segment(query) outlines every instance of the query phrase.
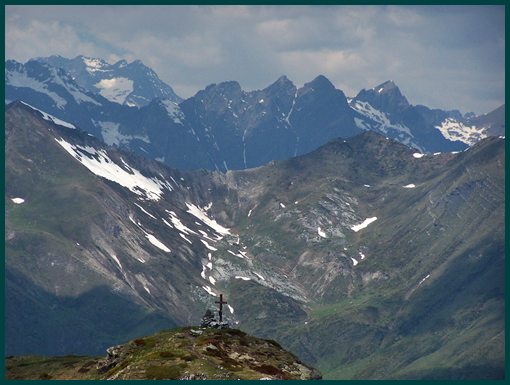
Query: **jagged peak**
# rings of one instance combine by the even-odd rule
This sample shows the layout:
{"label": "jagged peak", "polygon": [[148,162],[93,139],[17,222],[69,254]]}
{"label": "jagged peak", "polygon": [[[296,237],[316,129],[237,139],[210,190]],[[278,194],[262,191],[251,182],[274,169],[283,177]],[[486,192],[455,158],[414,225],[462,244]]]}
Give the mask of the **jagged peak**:
{"label": "jagged peak", "polygon": [[275,89],[280,89],[285,88],[283,89],[290,88],[295,88],[295,87],[294,83],[290,80],[288,79],[286,75],[282,75],[273,83],[266,88],[266,90]]}
{"label": "jagged peak", "polygon": [[44,67],[48,67],[51,65],[46,62],[40,60],[36,58],[30,58],[25,64],[25,65],[30,64],[37,64]]}
{"label": "jagged peak", "polygon": [[225,81],[218,83],[213,83],[207,86],[204,91],[210,92],[217,91],[228,90],[226,91],[237,90],[241,90],[241,86],[240,85],[237,81],[231,80],[229,81]]}
{"label": "jagged peak", "polygon": [[143,60],[137,59],[128,64],[131,65],[144,67],[148,67],[141,61]]}
{"label": "jagged peak", "polygon": [[[58,54],[54,54],[46,57],[40,56],[41,57],[36,57],[32,60],[42,61],[48,61],[54,59],[61,59],[68,60],[68,59]],[[29,59],[31,60],[33,59]]]}
{"label": "jagged peak", "polygon": [[398,87],[394,81],[392,80],[388,80],[372,88],[372,90],[376,91],[378,93],[384,93],[396,88],[398,89]]}
{"label": "jagged peak", "polygon": [[273,84],[289,83],[293,84],[294,83],[290,80],[288,78],[286,75],[283,75],[279,77]]}
{"label": "jagged peak", "polygon": [[402,110],[406,108],[410,105],[407,99],[401,92],[396,83],[392,80],[388,80],[368,90],[363,89],[356,95],[355,99],[368,102],[375,108],[380,109],[383,111],[392,113],[398,110]]}
{"label": "jagged peak", "polygon": [[14,59],[6,59],[5,61],[6,67],[7,65],[18,66],[23,65],[22,63]]}
{"label": "jagged peak", "polygon": [[310,82],[309,83],[305,83],[304,87],[319,88],[335,88],[334,86],[329,79],[324,76],[325,75],[320,74]]}

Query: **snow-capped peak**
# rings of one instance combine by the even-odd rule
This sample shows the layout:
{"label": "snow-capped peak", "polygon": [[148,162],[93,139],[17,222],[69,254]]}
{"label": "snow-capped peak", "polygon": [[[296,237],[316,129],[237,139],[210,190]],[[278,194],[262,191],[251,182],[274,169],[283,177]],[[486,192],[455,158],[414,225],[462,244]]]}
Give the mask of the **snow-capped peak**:
{"label": "snow-capped peak", "polygon": [[89,73],[93,73],[99,71],[103,72],[104,70],[105,72],[104,67],[108,65],[109,64],[100,59],[81,56],[82,60],[85,65],[86,65],[86,69]]}

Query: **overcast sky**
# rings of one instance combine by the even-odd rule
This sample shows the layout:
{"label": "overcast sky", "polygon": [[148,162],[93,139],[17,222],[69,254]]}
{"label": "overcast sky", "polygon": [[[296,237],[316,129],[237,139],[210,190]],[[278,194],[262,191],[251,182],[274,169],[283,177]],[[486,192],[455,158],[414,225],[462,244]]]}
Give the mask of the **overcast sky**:
{"label": "overcast sky", "polygon": [[71,58],[81,54],[105,59],[112,63],[121,58],[131,61],[139,58],[152,69],[182,97],[189,97],[209,84],[229,80],[237,80],[245,90],[265,88],[284,73],[299,87],[322,73],[349,96],[354,96],[361,88],[371,88],[386,80],[394,80],[411,104],[424,104],[432,108],[459,109],[464,112],[486,113],[504,103],[505,63],[504,6],[334,6],[6,6],[6,58],[24,62],[30,58],[55,54]]}

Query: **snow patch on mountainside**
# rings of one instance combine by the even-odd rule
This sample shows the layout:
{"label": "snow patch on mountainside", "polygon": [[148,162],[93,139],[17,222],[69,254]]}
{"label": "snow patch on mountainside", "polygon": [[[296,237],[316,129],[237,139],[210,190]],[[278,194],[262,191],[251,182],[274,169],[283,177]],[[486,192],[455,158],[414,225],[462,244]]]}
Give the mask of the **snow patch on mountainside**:
{"label": "snow patch on mountainside", "polygon": [[423,278],[421,279],[417,286],[417,288],[426,280],[430,277],[430,274],[428,274]]}
{"label": "snow patch on mountainside", "polygon": [[136,203],[134,203],[137,207],[141,209],[142,213],[143,212],[154,219],[158,219],[153,215],[151,214],[143,208],[143,207]]}
{"label": "snow patch on mountainside", "polygon": [[146,237],[148,238],[149,242],[158,248],[168,253],[172,252],[171,251],[171,250],[153,235],[148,233],[146,233]]}
{"label": "snow patch on mountainside", "polygon": [[219,224],[214,220],[208,217],[205,211],[199,207],[198,207],[191,203],[185,202],[188,209],[187,212],[194,216],[209,227],[219,234],[224,235],[230,235],[230,230],[224,227]]}
{"label": "snow patch on mountainside", "polygon": [[133,92],[133,81],[129,79],[122,77],[117,77],[119,78],[103,79],[94,85],[99,89],[99,92],[102,96],[111,101],[119,104],[123,104],[130,93]]}
{"label": "snow patch on mountainside", "polygon": [[123,270],[122,266],[119,260],[116,255],[112,254],[110,255],[113,260],[117,263],[121,271],[122,270]]}
{"label": "snow patch on mountainside", "polygon": [[293,113],[297,97],[298,91],[297,93],[297,88],[296,90],[293,99],[291,107],[289,111],[285,117],[284,120],[289,126],[291,125],[290,120],[289,120],[292,113]]}
{"label": "snow patch on mountainside", "polygon": [[[202,230],[199,230],[200,234],[207,240],[212,241],[210,242],[215,242],[220,239],[214,239],[210,237],[208,233]],[[202,225],[198,222],[196,222],[194,223],[200,226]]]}
{"label": "snow patch on mountainside", "polygon": [[357,127],[365,131],[370,129],[370,126],[363,120],[359,118],[355,117],[354,116],[354,121]]}
{"label": "snow patch on mountainside", "polygon": [[188,235],[191,234],[197,234],[196,232],[190,229],[186,226],[185,226],[174,212],[166,210],[170,215],[170,219],[174,227],[178,230]]}
{"label": "snow patch on mountainside", "polygon": [[242,252],[237,253],[237,254],[234,252],[230,250],[227,250],[227,252],[231,254],[232,255],[233,255],[242,259],[246,259],[245,258],[246,253],[243,254]]}
{"label": "snow patch on mountainside", "polygon": [[135,139],[138,139],[146,143],[150,143],[150,139],[146,136],[136,135],[127,135],[120,133],[119,128],[119,123],[112,122],[108,121],[97,121],[97,122],[93,120],[93,123],[101,127],[101,133],[105,142],[109,145],[119,145],[131,143],[130,142]]}
{"label": "snow patch on mountainside", "polygon": [[173,119],[174,123],[179,124],[183,124],[183,122],[185,118],[184,114],[180,108],[178,104],[168,99],[162,99],[160,102],[165,108],[169,116]]}
{"label": "snow patch on mountainside", "polygon": [[[359,113],[372,121],[376,124],[374,128],[376,128],[387,135],[389,128],[399,132],[411,137],[413,136],[411,133],[409,128],[401,124],[393,124],[390,120],[387,114],[374,108],[367,102],[356,100],[351,102],[350,107]],[[355,122],[358,128],[365,130],[369,128],[365,122],[358,118],[355,118]]]}
{"label": "snow patch on mountainside", "polygon": [[354,232],[358,232],[360,230],[365,228],[370,224],[377,220],[379,218],[375,217],[371,217],[366,219],[360,224],[352,226],[351,228]]}
{"label": "snow patch on mountainside", "polygon": [[74,86],[69,85],[65,87],[69,93],[70,93],[78,104],[82,103],[82,102],[94,104],[99,106],[102,105],[81,91],[75,88]]}
{"label": "snow patch on mountainside", "polygon": [[193,242],[184,235],[185,234],[179,233],[179,236],[185,240],[187,242],[191,244],[193,244]]}
{"label": "snow patch on mountainside", "polygon": [[43,119],[44,119],[53,123],[67,128],[76,129],[76,127],[72,124],[62,120],[39,109],[36,108],[22,101],[21,102],[21,103],[42,114]]}
{"label": "snow patch on mountainside", "polygon": [[202,286],[203,289],[209,294],[216,297],[217,296],[212,290],[209,286]]}
{"label": "snow patch on mountainside", "polygon": [[205,241],[201,239],[200,241],[206,246],[206,248],[212,251],[217,251],[217,248],[214,247],[210,245]]}
{"label": "snow patch on mountainside", "polygon": [[[95,104],[96,105],[102,105],[87,95],[81,90],[76,87],[75,84],[71,83],[66,79],[61,76],[62,74],[54,67],[49,67],[48,69],[51,74],[51,79],[54,83],[59,85],[65,89],[68,93],[72,95],[77,104],[81,104],[82,102]],[[47,80],[43,83],[46,83],[50,80]]]}
{"label": "snow patch on mountainside", "polygon": [[354,124],[360,129],[365,131],[369,130],[373,130],[382,134],[388,139],[391,138],[400,142],[408,146],[412,146],[421,150],[422,148],[415,138],[409,127],[403,124],[391,121],[387,113],[380,111],[373,107],[367,102],[351,99],[349,102],[349,106],[361,116],[354,117]]}
{"label": "snow patch on mountainside", "polygon": [[56,93],[49,90],[46,84],[28,76],[25,72],[6,72],[6,84],[14,87],[27,88],[33,89],[34,91],[45,94],[53,100],[58,108],[63,109],[67,102],[64,98],[61,97]]}
{"label": "snow patch on mountainside", "polygon": [[128,171],[125,170],[111,160],[104,149],[96,150],[95,148],[87,146],[74,145],[62,139],[54,139],[70,154],[94,174],[107,179],[127,188],[134,193],[148,199],[158,201],[161,197],[165,189],[172,189],[168,183],[157,178],[149,178],[143,175],[137,170],[127,165]]}
{"label": "snow patch on mountainside", "polygon": [[468,126],[452,118],[446,118],[439,126],[435,126],[441,133],[445,139],[452,141],[460,141],[470,146],[474,144],[480,140],[487,137],[486,129],[473,126]]}

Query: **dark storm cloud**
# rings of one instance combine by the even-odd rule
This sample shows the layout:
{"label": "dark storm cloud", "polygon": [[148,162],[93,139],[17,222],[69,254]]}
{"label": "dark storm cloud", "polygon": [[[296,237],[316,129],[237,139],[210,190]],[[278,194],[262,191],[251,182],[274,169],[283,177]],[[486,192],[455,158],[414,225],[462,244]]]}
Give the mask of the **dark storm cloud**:
{"label": "dark storm cloud", "polygon": [[443,108],[459,108],[464,111],[486,112],[504,103],[504,6],[78,6],[7,6],[6,11],[6,57],[24,61],[32,57],[56,54],[71,57],[81,54],[102,57],[112,61],[124,58],[129,60],[140,59],[150,66],[182,96],[187,97],[208,84],[225,80],[238,80],[245,89],[264,88],[284,73],[299,86],[323,73],[340,89],[352,96],[362,88],[368,88],[388,79],[395,80],[411,103]]}

